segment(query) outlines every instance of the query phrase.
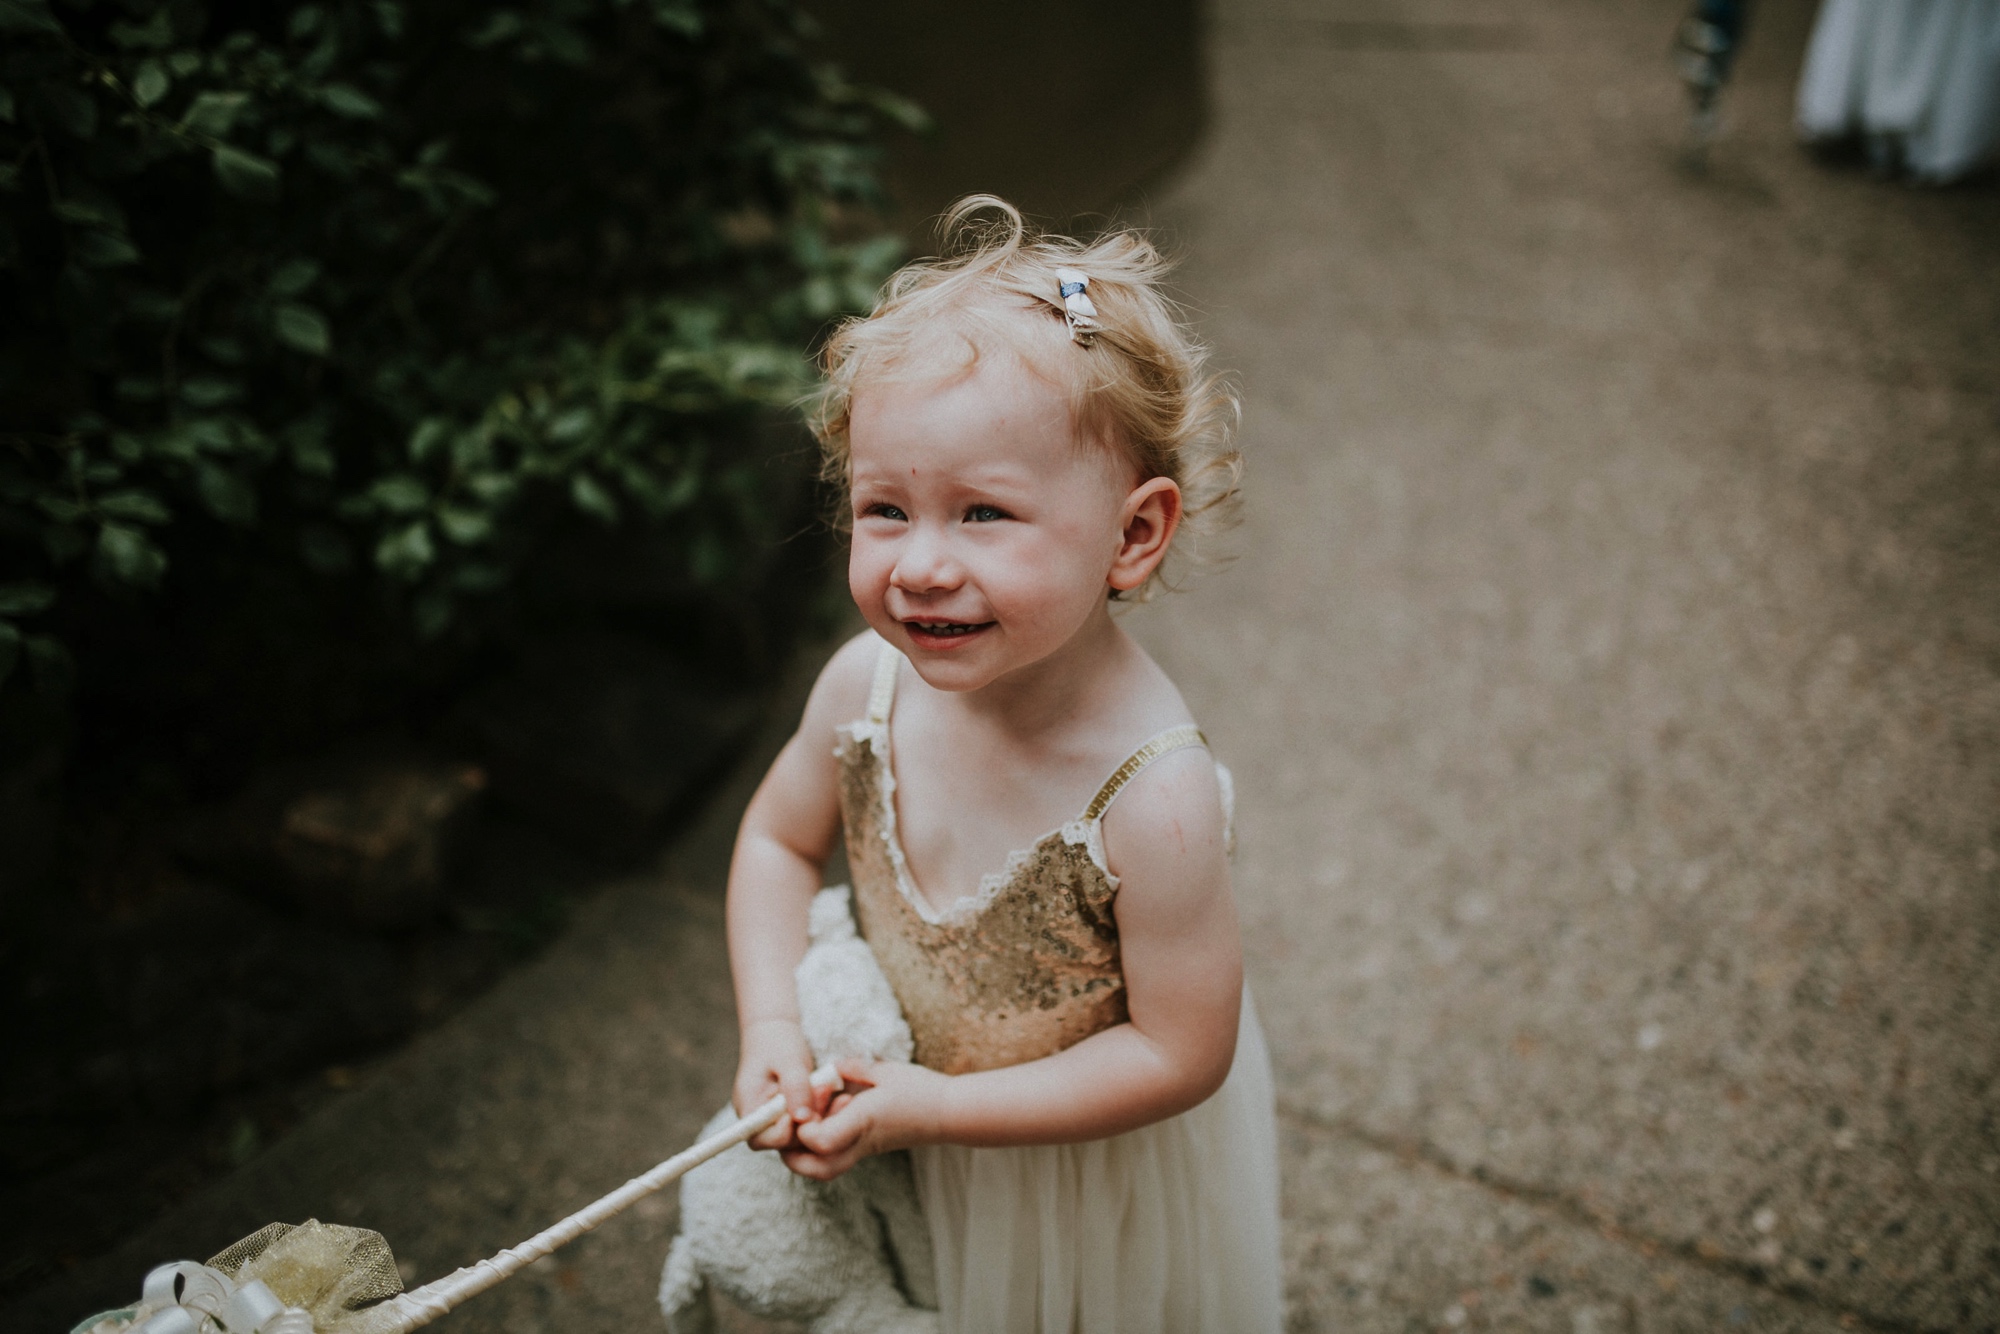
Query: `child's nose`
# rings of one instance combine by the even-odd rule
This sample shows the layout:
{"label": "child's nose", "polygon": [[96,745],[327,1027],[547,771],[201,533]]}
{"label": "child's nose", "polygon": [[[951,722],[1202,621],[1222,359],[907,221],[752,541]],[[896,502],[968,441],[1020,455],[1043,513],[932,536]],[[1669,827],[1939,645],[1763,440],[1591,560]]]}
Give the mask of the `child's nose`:
{"label": "child's nose", "polygon": [[948,590],[963,582],[963,569],[952,553],[949,541],[944,534],[919,524],[906,540],[895,567],[893,578],[898,587],[909,593],[927,593]]}

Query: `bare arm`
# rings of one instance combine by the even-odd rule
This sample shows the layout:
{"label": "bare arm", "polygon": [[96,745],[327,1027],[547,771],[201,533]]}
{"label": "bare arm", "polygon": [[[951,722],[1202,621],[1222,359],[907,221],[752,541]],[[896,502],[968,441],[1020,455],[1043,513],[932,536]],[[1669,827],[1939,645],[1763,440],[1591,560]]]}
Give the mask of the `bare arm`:
{"label": "bare arm", "polygon": [[813,1115],[813,1098],[807,1082],[811,1058],[801,1031],[794,973],[807,948],[809,907],[840,826],[836,763],[832,751],[836,727],[856,715],[856,699],[864,699],[875,650],[873,636],[863,636],[837,653],[817,682],[798,730],[777,757],[745,811],[732,856],[727,893],[727,937],[742,1043],[732,1101],[744,1113],[782,1090],[794,1116],[753,1141],[755,1147],[782,1148],[792,1144],[792,1125]]}
{"label": "bare arm", "polygon": [[869,1089],[836,1103],[826,1120],[798,1129],[805,1151],[786,1154],[793,1169],[812,1177],[835,1177],[861,1156],[923,1142],[987,1146],[1075,1142],[1113,1135],[1169,1117],[1200,1103],[1221,1086],[1233,1061],[1242,983],[1240,943],[1225,859],[1220,797],[1207,753],[1195,750],[1161,759],[1128,789],[1105,822],[1107,850],[1122,883],[1115,907],[1132,1022],[1106,1030],[1056,1055],[1012,1067],[953,1077],[911,1066],[875,1062],[841,1068]]}

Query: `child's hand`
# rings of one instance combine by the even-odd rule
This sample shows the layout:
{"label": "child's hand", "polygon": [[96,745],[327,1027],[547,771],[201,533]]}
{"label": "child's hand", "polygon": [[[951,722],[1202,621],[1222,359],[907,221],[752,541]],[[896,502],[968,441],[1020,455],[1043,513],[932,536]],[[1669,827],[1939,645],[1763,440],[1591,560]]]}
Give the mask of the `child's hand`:
{"label": "child's hand", "polygon": [[796,1146],[783,1151],[784,1161],[795,1173],[824,1182],[842,1175],[863,1157],[939,1140],[943,1098],[952,1077],[909,1063],[847,1060],[837,1065],[848,1090],[834,1097],[823,1118],[795,1127]]}
{"label": "child's hand", "polygon": [[810,1086],[811,1054],[798,1021],[786,1019],[755,1020],[742,1029],[741,1055],[733,1092],[733,1104],[738,1116],[746,1115],[763,1105],[776,1093],[784,1093],[790,1114],[748,1142],[752,1148],[784,1150],[795,1145],[795,1126],[816,1117],[825,1098]]}

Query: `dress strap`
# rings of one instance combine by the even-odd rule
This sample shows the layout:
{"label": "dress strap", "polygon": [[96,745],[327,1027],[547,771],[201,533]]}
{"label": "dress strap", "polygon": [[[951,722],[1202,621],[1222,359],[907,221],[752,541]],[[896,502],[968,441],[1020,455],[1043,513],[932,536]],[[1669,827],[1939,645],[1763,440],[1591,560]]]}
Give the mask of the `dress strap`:
{"label": "dress strap", "polygon": [[1125,786],[1149,764],[1168,753],[1194,746],[1207,747],[1206,739],[1197,727],[1190,724],[1169,729],[1154,736],[1130,756],[1107,780],[1085,810],[1083,817],[1086,824],[1100,819]]}
{"label": "dress strap", "polygon": [[866,720],[872,724],[886,725],[890,718],[902,655],[886,640],[882,642],[875,670]]}

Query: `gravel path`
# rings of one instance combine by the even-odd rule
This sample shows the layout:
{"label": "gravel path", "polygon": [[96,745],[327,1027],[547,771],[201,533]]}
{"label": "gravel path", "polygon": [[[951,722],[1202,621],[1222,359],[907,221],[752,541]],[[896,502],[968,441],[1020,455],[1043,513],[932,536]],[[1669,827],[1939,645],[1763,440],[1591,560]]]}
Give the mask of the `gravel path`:
{"label": "gravel path", "polygon": [[[2000,1324],[2000,782],[2000,191],[1911,192],[1812,164],[1790,143],[1788,103],[1811,6],[1769,0],[1731,103],[1733,127],[1705,178],[1677,165],[1682,110],[1664,53],[1680,0],[1395,0],[1335,5],[1229,0],[1213,18],[1213,122],[1205,146],[1152,204],[1152,219],[1192,257],[1185,278],[1225,362],[1242,370],[1253,464],[1241,562],[1131,621],[1182,682],[1241,785],[1240,887],[1255,980],[1281,1068],[1294,1329],[1985,1330]],[[519,1238],[681,1145],[724,1095],[734,1048],[716,890],[741,780],[665,869],[600,896],[559,946],[224,1183],[120,1250],[4,1313],[6,1328],[49,1329],[131,1290],[148,1262],[211,1250],[266,1220],[312,1215],[378,1227],[425,1278]],[[647,1330],[672,1207],[658,1201],[451,1317],[445,1330]]]}

